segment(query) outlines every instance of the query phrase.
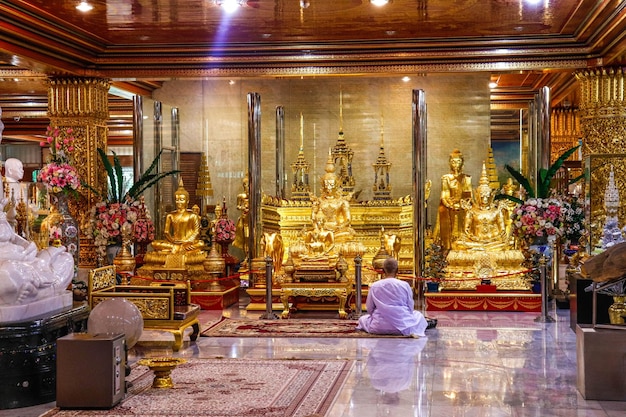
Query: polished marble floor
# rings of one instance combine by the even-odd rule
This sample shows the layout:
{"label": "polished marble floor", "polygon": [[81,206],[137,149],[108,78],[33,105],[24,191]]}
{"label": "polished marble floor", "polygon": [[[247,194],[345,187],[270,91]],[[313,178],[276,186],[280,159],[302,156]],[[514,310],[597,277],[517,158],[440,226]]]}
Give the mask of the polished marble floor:
{"label": "polished marble floor", "polygon": [[[356,360],[352,371],[327,416],[334,417],[415,416],[420,417],[509,417],[570,417],[626,417],[626,402],[610,401],[585,401],[576,388],[576,336],[569,326],[569,311],[551,307],[547,314],[556,319],[554,323],[537,322],[538,313],[488,312],[438,312],[427,315],[438,320],[437,328],[427,330],[427,337],[419,339],[399,338],[358,339],[322,338],[316,339],[294,338],[216,338],[200,337],[195,343],[185,342],[183,348],[175,354],[182,357],[283,358],[346,358]],[[171,335],[145,331],[141,340],[131,352],[131,361],[145,355],[172,354],[168,346]],[[0,416],[34,417],[55,405],[51,404],[12,410],[0,410]],[[243,306],[233,306],[223,313],[227,316],[258,318],[262,312],[247,312]],[[221,312],[203,310],[201,321],[203,326],[219,319]]]}

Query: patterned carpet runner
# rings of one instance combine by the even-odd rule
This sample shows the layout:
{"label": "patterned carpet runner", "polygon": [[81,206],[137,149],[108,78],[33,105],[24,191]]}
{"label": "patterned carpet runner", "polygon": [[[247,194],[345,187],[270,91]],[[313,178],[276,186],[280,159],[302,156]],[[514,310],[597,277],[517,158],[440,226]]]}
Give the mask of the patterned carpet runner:
{"label": "patterned carpet runner", "polygon": [[182,364],[173,370],[171,375],[175,386],[170,389],[152,388],[153,374],[146,366],[135,366],[127,379],[132,384],[125,398],[121,403],[109,410],[61,410],[57,408],[46,413],[42,417],[104,416],[113,417],[138,416],[161,417],[236,417],[304,417],[312,415],[325,415],[353,366],[353,361],[343,360],[297,360],[189,359],[187,363]]}

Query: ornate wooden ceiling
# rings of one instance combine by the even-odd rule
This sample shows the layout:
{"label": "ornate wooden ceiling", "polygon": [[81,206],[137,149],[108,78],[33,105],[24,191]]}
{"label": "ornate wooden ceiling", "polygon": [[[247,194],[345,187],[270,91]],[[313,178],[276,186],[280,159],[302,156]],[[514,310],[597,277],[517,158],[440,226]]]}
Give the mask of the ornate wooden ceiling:
{"label": "ornate wooden ceiling", "polygon": [[[84,14],[75,9],[78,1],[56,0],[0,0],[0,80],[0,105],[5,111],[4,120],[12,115],[26,98],[41,101],[42,79],[51,74],[106,77],[114,80],[114,84],[137,93],[148,94],[164,80],[176,78],[223,77],[256,77],[389,75],[440,72],[488,71],[498,84],[491,95],[495,110],[512,111],[531,98],[543,86],[551,86],[553,105],[576,102],[576,85],[572,72],[576,69],[624,64],[626,47],[626,1],[612,0],[393,0],[383,7],[376,7],[367,0],[249,0],[236,13],[228,14],[213,0],[91,0],[94,9]],[[4,133],[10,132],[13,126],[9,123]]]}

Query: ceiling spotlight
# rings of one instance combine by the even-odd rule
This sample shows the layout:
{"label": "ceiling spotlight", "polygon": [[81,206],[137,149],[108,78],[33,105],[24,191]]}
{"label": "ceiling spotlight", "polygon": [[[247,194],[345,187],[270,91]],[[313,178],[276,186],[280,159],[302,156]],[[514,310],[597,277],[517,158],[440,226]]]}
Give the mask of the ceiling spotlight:
{"label": "ceiling spotlight", "polygon": [[388,4],[389,2],[390,4],[390,0],[370,0],[370,3],[375,6],[380,7]]}
{"label": "ceiling spotlight", "polygon": [[245,0],[215,0],[215,4],[223,9],[226,13],[231,13],[235,11],[240,7],[245,5],[248,2]]}
{"label": "ceiling spotlight", "polygon": [[93,8],[93,6],[86,1],[81,1],[76,7],[76,9],[82,12],[88,12],[92,10]]}
{"label": "ceiling spotlight", "polygon": [[404,76],[402,79],[403,82],[408,82],[412,79],[408,76]]}
{"label": "ceiling spotlight", "polygon": [[494,89],[498,87],[498,83],[494,81],[491,81],[489,84],[489,88],[492,89]]}

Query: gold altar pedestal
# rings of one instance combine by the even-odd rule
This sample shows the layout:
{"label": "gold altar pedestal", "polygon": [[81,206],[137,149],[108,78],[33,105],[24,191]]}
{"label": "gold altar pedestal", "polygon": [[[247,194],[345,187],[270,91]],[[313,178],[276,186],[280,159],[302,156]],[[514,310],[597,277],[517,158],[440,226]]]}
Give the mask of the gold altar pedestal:
{"label": "gold altar pedestal", "polygon": [[495,251],[473,250],[451,250],[446,259],[448,265],[445,270],[445,277],[441,282],[441,290],[462,290],[469,291],[476,290],[476,286],[483,280],[490,280],[499,290],[518,291],[526,291],[530,289],[530,284],[522,264],[525,258],[522,252],[514,250]]}
{"label": "gold altar pedestal", "polygon": [[[339,318],[343,319],[347,318],[346,305],[347,300],[353,291],[353,287],[352,282],[345,283],[337,282],[330,283],[326,282],[302,282],[296,283],[282,284],[280,300],[281,299],[283,310],[281,316],[284,319],[289,318],[291,310],[337,310]],[[290,300],[292,302],[290,307]]]}
{"label": "gold altar pedestal", "polygon": [[[246,307],[246,311],[266,311],[266,288],[248,288],[246,291],[250,299],[250,301]],[[272,289],[272,310],[283,310],[283,304],[281,300],[281,292],[280,288],[276,287]]]}

